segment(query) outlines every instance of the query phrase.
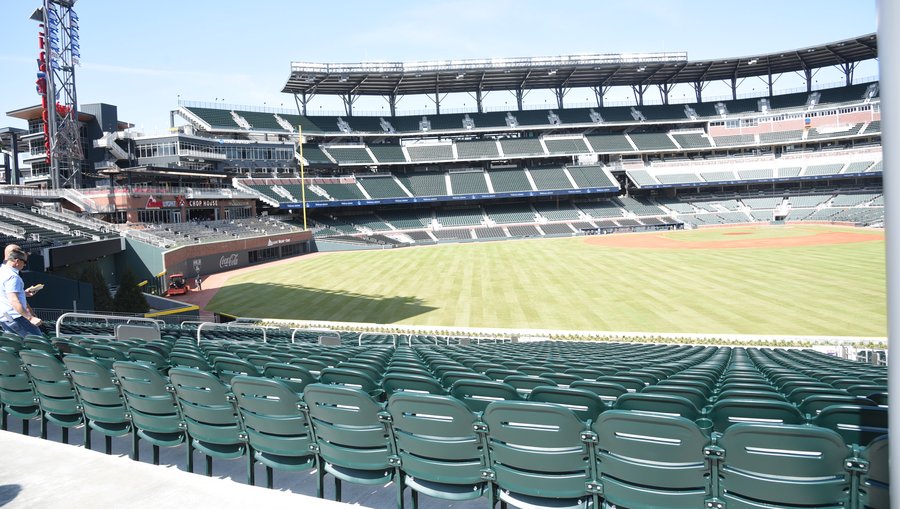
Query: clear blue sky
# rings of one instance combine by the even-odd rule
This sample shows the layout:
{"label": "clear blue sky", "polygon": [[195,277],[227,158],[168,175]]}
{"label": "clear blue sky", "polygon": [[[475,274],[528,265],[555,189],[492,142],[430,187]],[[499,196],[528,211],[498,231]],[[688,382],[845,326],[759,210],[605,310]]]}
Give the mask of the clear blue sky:
{"label": "clear blue sky", "polygon": [[[326,62],[398,61],[559,55],[579,53],[686,51],[690,60],[750,55],[794,49],[876,32],[876,0],[759,0],[755,1],[669,0],[457,0],[301,2],[294,0],[260,0],[253,2],[193,0],[139,2],[103,0],[79,0],[74,7],[80,18],[82,66],[75,70],[79,104],[102,102],[118,105],[120,118],[148,131],[159,131],[168,127],[168,112],[177,107],[178,99],[229,104],[294,108],[293,96],[280,92],[289,74],[291,61]],[[37,23],[28,19],[39,0],[0,0],[0,103],[1,125],[23,126],[21,121],[4,116],[5,112],[38,103],[34,89],[37,51]],[[401,100],[398,110],[424,109],[429,100],[421,97]],[[356,110],[377,110],[386,104],[382,99],[361,100]],[[324,99],[313,103],[314,110],[335,111],[339,103]],[[823,70],[816,78],[824,83],[838,81],[840,74]],[[777,89],[791,88],[798,78],[787,76],[775,84]],[[858,76],[874,76],[878,72],[874,64],[856,71]],[[536,93],[525,100],[543,101]],[[627,99],[619,94],[613,101]]]}

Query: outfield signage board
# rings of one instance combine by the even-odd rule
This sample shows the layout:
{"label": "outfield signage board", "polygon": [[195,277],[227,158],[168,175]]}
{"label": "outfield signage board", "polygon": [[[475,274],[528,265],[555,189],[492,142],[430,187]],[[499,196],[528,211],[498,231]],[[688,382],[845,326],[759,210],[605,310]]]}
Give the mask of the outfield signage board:
{"label": "outfield signage board", "polygon": [[[588,188],[540,191],[531,191],[496,193],[484,193],[443,196],[415,197],[351,200],[315,201],[306,203],[307,209],[331,207],[348,207],[378,205],[424,203],[453,202],[494,199],[555,196],[582,195],[588,194],[618,192],[620,187],[606,187],[604,188]],[[303,203],[281,203],[278,208],[285,209],[298,209],[303,207]]]}

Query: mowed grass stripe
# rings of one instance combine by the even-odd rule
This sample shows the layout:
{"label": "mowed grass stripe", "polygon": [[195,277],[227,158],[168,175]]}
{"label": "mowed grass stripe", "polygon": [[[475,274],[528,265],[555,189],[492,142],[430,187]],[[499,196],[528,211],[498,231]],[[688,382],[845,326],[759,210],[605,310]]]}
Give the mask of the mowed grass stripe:
{"label": "mowed grass stripe", "polygon": [[[423,248],[330,254],[312,257],[234,277],[218,293],[207,309],[241,316],[451,326],[662,332],[885,336],[886,330],[884,241],[793,248],[694,250],[628,249],[588,245],[582,237],[448,245]],[[784,235],[785,230],[772,228],[773,235]]]}

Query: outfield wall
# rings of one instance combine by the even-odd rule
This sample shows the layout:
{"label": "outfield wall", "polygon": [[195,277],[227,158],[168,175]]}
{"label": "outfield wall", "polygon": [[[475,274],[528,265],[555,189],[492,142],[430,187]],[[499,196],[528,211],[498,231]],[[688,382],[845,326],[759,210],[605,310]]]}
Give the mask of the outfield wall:
{"label": "outfield wall", "polygon": [[181,273],[191,277],[196,274],[208,275],[238,269],[256,264],[304,254],[312,251],[312,234],[309,230],[278,235],[244,238],[221,242],[211,242],[177,247],[162,253],[163,268],[168,274]]}

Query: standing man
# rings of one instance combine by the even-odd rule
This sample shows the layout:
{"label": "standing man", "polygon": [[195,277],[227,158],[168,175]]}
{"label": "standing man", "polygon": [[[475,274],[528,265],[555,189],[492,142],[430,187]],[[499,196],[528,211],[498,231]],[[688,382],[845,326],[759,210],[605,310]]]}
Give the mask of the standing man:
{"label": "standing man", "polygon": [[44,336],[39,327],[41,320],[33,314],[27,304],[24,283],[19,273],[27,264],[28,254],[20,249],[11,249],[6,257],[5,263],[0,268],[0,285],[3,294],[0,298],[0,324],[5,330],[16,334],[24,338],[29,335]]}
{"label": "standing man", "polygon": [[202,280],[199,270],[196,275],[195,280],[196,291],[201,291],[202,289]]}

